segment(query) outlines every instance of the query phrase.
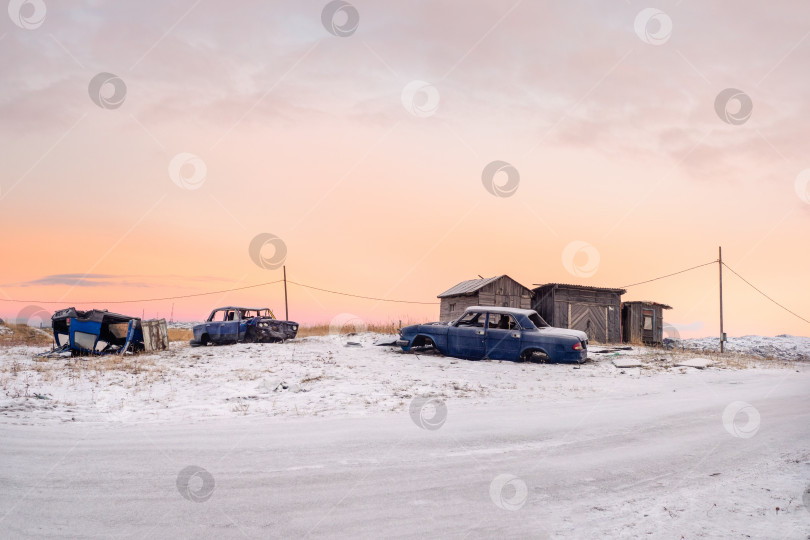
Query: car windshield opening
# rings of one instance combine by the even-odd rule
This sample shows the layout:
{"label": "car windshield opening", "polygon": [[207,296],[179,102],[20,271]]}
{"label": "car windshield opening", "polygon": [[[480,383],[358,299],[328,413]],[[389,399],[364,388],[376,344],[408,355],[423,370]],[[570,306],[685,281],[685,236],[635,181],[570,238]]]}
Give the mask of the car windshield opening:
{"label": "car windshield opening", "polygon": [[531,322],[538,328],[549,327],[549,325],[540,315],[536,313],[531,313],[528,317]]}
{"label": "car windshield opening", "polygon": [[459,319],[455,326],[459,327],[484,327],[484,318],[481,313],[467,313]]}

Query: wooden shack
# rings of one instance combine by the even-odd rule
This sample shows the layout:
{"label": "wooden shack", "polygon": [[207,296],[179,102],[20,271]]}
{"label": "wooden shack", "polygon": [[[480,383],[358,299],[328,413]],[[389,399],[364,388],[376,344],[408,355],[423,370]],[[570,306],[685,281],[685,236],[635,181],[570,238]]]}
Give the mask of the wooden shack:
{"label": "wooden shack", "polygon": [[673,309],[669,305],[648,301],[628,301],[622,303],[622,338],[625,343],[643,343],[653,345],[660,345],[663,341],[663,309]]}
{"label": "wooden shack", "polygon": [[549,283],[533,289],[534,296],[532,306],[551,326],[584,331],[589,337],[589,341],[601,343],[615,343],[621,341],[621,297],[626,291],[622,289],[553,283]]}
{"label": "wooden shack", "polygon": [[440,302],[440,321],[446,321],[453,320],[463,314],[467,307],[479,305],[531,309],[531,290],[506,275],[494,276],[496,277],[475,279],[464,281],[438,295]]}

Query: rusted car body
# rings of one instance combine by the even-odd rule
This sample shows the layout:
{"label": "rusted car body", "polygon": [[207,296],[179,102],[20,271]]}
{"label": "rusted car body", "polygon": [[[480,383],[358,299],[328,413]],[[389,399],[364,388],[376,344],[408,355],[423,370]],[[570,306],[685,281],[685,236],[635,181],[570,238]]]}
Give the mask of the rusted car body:
{"label": "rusted car body", "polygon": [[200,346],[212,344],[228,344],[244,342],[279,342],[295,338],[299,327],[298,322],[278,320],[269,308],[252,308],[229,306],[214,309],[204,323],[194,326],[193,331],[193,338],[190,342],[190,346]]}

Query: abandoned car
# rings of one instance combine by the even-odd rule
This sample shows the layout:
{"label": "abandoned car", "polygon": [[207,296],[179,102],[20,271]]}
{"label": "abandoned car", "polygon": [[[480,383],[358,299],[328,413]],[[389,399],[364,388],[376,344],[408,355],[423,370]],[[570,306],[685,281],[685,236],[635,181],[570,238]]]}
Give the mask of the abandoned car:
{"label": "abandoned car", "polygon": [[298,322],[277,320],[270,308],[222,307],[213,310],[205,323],[194,326],[193,331],[193,338],[190,342],[190,346],[202,346],[210,344],[229,344],[243,342],[277,342],[295,338],[298,330]]}
{"label": "abandoned car", "polygon": [[144,321],[139,318],[110,312],[106,310],[96,310],[82,311],[71,307],[56,312],[52,317],[53,331],[57,349],[64,351],[70,350],[73,355],[106,354],[122,354],[128,351],[133,352],[164,350],[168,348],[168,334],[167,325],[164,319]]}
{"label": "abandoned car", "polygon": [[554,362],[584,362],[587,358],[588,335],[581,331],[550,327],[534,310],[488,306],[473,306],[466,309],[463,315],[454,321],[407,326],[400,330],[400,339],[395,343],[406,352],[418,347],[433,347],[444,355],[468,359],[521,360],[541,359],[545,357]]}

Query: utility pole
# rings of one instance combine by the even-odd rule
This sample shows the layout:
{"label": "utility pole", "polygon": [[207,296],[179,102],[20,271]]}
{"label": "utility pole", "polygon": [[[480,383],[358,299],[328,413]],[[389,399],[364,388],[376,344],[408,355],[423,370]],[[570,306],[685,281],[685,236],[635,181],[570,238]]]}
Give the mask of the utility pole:
{"label": "utility pole", "polygon": [[723,265],[722,258],[722,248],[720,245],[719,250],[719,257],[718,261],[719,265],[719,301],[720,329],[720,352],[723,353],[724,351],[724,347],[725,335],[723,325],[723,306],[722,269]]}
{"label": "utility pole", "polygon": [[285,303],[285,320],[289,320],[288,310],[287,289],[286,268],[286,266],[283,266],[284,285]]}

